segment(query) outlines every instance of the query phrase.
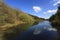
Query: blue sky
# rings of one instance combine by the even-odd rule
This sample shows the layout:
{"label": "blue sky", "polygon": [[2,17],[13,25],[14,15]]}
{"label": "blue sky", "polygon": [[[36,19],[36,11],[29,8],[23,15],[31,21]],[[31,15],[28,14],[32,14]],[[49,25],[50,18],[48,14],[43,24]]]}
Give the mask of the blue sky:
{"label": "blue sky", "polygon": [[56,13],[57,9],[58,3],[60,3],[60,0],[5,0],[4,2],[10,6],[16,9],[18,9],[30,14],[33,15],[44,18],[49,18],[51,16]]}

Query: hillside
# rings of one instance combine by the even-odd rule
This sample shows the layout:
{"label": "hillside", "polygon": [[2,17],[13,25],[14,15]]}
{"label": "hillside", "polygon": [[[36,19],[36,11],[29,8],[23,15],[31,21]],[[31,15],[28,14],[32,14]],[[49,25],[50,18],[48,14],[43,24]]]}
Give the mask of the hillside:
{"label": "hillside", "polygon": [[2,26],[8,24],[13,24],[17,25],[15,24],[26,23],[31,23],[38,22],[38,21],[43,19],[44,18],[39,18],[37,17],[26,13],[12,8],[7,5],[6,4],[2,2],[1,4],[0,2],[0,26]]}
{"label": "hillside", "polygon": [[24,12],[14,9],[8,6],[4,3],[3,2],[0,6],[0,26],[7,24],[14,24],[19,22],[19,23],[23,22],[21,23],[25,22],[29,22],[27,23],[33,22],[34,19],[32,19],[34,18]]}
{"label": "hillside", "polygon": [[45,20],[44,18],[38,17],[33,15],[27,14],[31,16],[35,19],[35,23],[38,22]]}
{"label": "hillside", "polygon": [[60,6],[58,6],[58,10],[57,10],[56,14],[52,15],[49,20],[50,20],[55,27],[60,29],[59,25],[60,27]]}

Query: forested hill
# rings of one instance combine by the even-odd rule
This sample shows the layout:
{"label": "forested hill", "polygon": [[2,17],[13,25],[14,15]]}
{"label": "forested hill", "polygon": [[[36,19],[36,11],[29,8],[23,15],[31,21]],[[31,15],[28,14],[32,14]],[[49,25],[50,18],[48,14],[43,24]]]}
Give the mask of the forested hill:
{"label": "forested hill", "polygon": [[50,20],[54,27],[58,28],[59,30],[60,28],[60,6],[59,4],[58,9],[55,15],[52,15],[49,20]]}

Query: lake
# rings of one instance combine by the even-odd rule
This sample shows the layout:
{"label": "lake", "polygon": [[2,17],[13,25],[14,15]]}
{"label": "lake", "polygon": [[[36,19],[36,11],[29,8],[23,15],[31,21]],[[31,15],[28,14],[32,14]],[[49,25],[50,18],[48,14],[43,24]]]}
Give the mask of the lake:
{"label": "lake", "polygon": [[27,31],[25,31],[15,37],[14,40],[56,40],[58,34],[57,29],[53,28],[52,27],[49,21],[45,21],[41,22],[37,23],[39,24],[33,25],[33,26],[28,28]]}

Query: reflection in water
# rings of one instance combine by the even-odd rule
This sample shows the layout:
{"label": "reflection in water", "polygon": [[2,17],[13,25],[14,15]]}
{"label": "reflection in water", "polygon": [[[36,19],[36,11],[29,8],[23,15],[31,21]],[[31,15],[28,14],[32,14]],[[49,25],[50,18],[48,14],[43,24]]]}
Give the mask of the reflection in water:
{"label": "reflection in water", "polygon": [[33,33],[35,35],[36,35],[41,33],[41,29],[40,31],[38,28],[36,28]]}
{"label": "reflection in water", "polygon": [[52,31],[56,31],[58,30],[54,28],[50,28],[47,30]]}
{"label": "reflection in water", "polygon": [[13,40],[56,40],[57,34],[58,34],[56,29],[51,27],[50,23],[47,21],[43,21],[45,22],[42,22],[34,26],[33,26],[26,31],[16,36],[17,37]]}

